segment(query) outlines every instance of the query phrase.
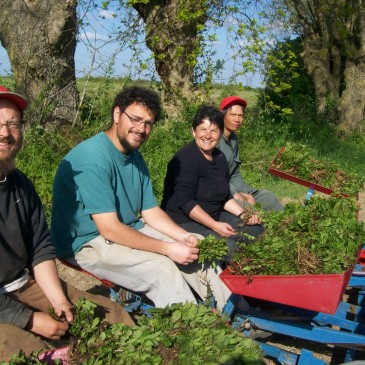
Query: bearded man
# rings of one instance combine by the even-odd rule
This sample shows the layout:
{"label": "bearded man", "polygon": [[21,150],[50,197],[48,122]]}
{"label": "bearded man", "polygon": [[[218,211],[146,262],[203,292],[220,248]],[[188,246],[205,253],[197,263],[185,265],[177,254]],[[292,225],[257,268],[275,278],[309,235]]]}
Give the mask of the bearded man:
{"label": "bearded man", "polygon": [[[23,112],[27,106],[27,100],[19,94],[10,92],[7,88],[0,86],[0,242],[0,361],[8,361],[12,354],[18,354],[21,349],[27,354],[42,349],[47,349],[48,345],[41,338],[58,340],[68,331],[69,323],[73,321],[72,304],[81,297],[92,300],[98,304],[97,315],[111,322],[123,322],[129,325],[135,324],[128,313],[120,306],[105,297],[92,295],[78,290],[59,279],[55,260],[56,256],[50,233],[39,197],[30,181],[22,172],[15,168],[15,158],[22,145],[24,127]],[[49,314],[50,306],[61,319],[57,320]]]}

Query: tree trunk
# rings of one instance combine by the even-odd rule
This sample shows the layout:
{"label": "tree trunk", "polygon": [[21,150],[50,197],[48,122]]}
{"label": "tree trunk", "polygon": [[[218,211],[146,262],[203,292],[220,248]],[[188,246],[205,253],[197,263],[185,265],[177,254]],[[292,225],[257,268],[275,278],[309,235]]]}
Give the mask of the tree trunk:
{"label": "tree trunk", "polygon": [[165,87],[165,105],[169,105],[176,110],[176,103],[181,102],[181,98],[191,99],[193,93],[194,73],[194,68],[197,62],[198,53],[200,48],[200,40],[199,35],[201,28],[207,20],[205,2],[193,0],[151,0],[146,4],[142,2],[133,5],[145,22],[146,30],[146,43],[148,47],[154,54],[156,69]]}
{"label": "tree trunk", "polygon": [[337,119],[336,108],[332,107],[336,105],[340,97],[339,92],[341,65],[339,52],[336,48],[328,49],[327,41],[314,34],[312,37],[304,39],[303,46],[303,60],[308,76],[312,79],[315,92],[316,102],[316,108],[318,115],[327,112],[332,119]]}
{"label": "tree trunk", "polygon": [[18,92],[26,96],[31,104],[27,114],[31,122],[43,124],[54,122],[65,123],[71,123],[75,120],[78,103],[78,94],[76,87],[74,56],[76,45],[77,23],[76,10],[77,0],[3,0],[1,5],[0,22],[0,41],[8,53]]}
{"label": "tree trunk", "polygon": [[361,133],[365,133],[365,124],[364,120],[365,114],[365,64],[363,61],[356,64],[352,62],[348,62],[344,72],[346,88],[342,94],[338,104],[338,125],[340,129],[346,133],[352,133],[356,132]]}
{"label": "tree trunk", "polygon": [[317,112],[328,116],[336,122],[340,129],[346,133],[361,132],[365,131],[364,117],[365,111],[365,15],[364,0],[287,0],[288,7],[296,17],[297,24],[301,26],[303,32],[304,42],[303,60],[307,71],[313,82],[315,88]]}

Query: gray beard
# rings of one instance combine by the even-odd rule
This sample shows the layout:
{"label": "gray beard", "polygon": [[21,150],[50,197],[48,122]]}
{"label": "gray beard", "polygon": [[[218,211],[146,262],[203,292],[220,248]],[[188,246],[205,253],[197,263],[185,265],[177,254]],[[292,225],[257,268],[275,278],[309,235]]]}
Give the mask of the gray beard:
{"label": "gray beard", "polygon": [[4,178],[9,174],[14,171],[16,167],[15,164],[15,159],[13,158],[7,158],[9,159],[1,160],[0,158],[0,177]]}
{"label": "gray beard", "polygon": [[4,159],[0,159],[0,178],[4,179],[5,177],[15,170],[16,166],[15,161],[16,156],[21,148],[23,144],[23,137],[21,134],[21,136],[16,144],[15,148],[12,152],[8,157]]}

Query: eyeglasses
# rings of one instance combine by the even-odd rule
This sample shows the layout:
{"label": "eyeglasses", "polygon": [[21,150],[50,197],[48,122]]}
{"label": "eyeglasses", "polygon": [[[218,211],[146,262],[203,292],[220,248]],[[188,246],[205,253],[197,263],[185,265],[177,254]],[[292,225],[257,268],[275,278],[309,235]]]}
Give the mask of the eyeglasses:
{"label": "eyeglasses", "polygon": [[4,126],[6,126],[10,132],[14,133],[18,133],[23,131],[24,129],[25,124],[21,122],[8,122],[4,123],[0,123],[0,132]]}
{"label": "eyeglasses", "polygon": [[124,111],[122,112],[128,117],[130,121],[134,126],[138,126],[142,125],[143,122],[145,126],[148,129],[152,129],[153,125],[154,127],[154,122],[150,121],[144,121],[143,118],[135,117],[131,116]]}

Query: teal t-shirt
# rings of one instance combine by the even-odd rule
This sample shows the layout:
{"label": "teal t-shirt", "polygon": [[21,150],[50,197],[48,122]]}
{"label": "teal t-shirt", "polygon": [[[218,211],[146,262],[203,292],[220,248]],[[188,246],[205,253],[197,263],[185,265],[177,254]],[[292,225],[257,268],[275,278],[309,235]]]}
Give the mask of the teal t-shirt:
{"label": "teal t-shirt", "polygon": [[100,235],[94,222],[91,217],[92,214],[116,212],[120,221],[135,229],[143,228],[143,223],[140,219],[140,212],[157,206],[157,202],[153,192],[150,178],[147,167],[140,152],[136,150],[125,155],[119,151],[105,133],[101,132],[95,136],[81,143],[69,152],[61,162],[57,171],[53,185],[52,232],[53,240],[56,246],[58,256],[66,258],[73,256],[87,242]]}

